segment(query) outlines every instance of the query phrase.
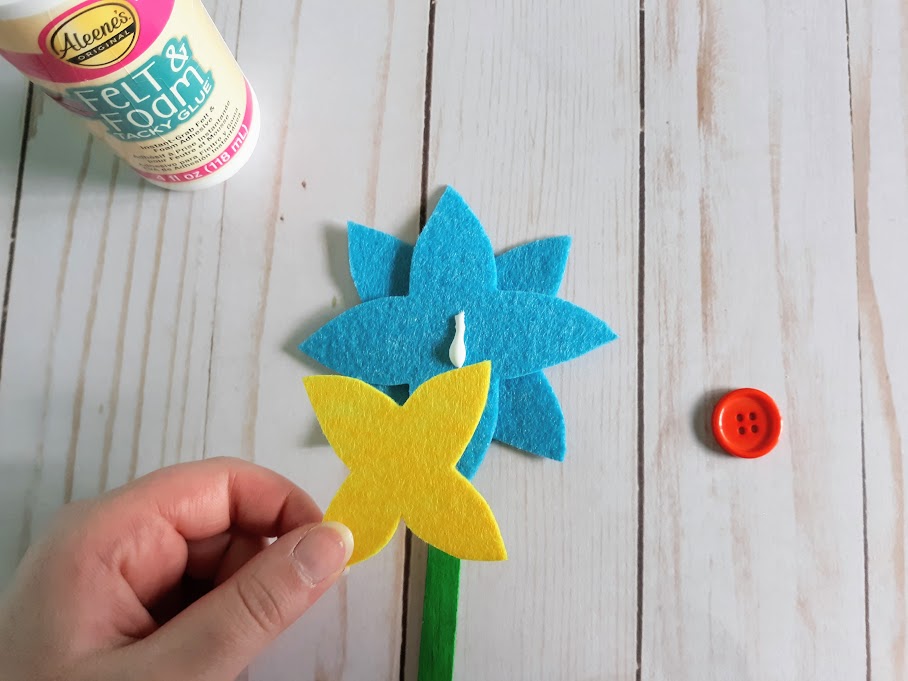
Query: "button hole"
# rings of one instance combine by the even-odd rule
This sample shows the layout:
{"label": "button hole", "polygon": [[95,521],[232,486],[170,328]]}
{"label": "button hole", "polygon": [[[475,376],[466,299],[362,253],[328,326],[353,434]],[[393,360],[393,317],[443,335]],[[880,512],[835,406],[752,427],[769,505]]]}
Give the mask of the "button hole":
{"label": "button hole", "polygon": [[751,412],[749,415],[750,420],[753,421],[757,419],[757,415],[755,412]]}
{"label": "button hole", "polygon": [[759,432],[759,428],[757,425],[753,425],[750,430],[754,433],[758,433]]}
{"label": "button hole", "polygon": [[744,420],[744,415],[740,413],[736,417],[739,422]]}
{"label": "button hole", "polygon": [[746,428],[742,427],[741,426],[738,430],[739,434],[743,435],[746,434]]}

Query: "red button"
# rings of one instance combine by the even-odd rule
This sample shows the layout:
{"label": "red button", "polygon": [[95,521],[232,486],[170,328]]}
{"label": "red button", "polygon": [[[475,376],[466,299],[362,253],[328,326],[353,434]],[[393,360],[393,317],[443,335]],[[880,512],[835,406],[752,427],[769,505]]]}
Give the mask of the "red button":
{"label": "red button", "polygon": [[751,388],[743,388],[728,393],[720,400],[713,411],[712,426],[714,436],[723,449],[732,455],[744,458],[757,458],[768,454],[778,443],[781,433],[782,418],[778,407],[772,398],[762,391]]}

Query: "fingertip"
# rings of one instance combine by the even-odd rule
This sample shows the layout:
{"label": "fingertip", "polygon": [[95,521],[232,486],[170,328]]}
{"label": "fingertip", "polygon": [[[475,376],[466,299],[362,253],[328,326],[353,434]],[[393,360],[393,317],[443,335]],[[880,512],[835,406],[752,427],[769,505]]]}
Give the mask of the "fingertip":
{"label": "fingertip", "polygon": [[342,523],[337,521],[324,521],[320,526],[335,531],[344,545],[345,553],[344,563],[348,562],[354,550],[355,542],[353,534],[349,527]]}
{"label": "fingertip", "polygon": [[348,527],[336,521],[327,521],[314,526],[301,538],[292,551],[292,558],[303,579],[310,587],[314,587],[331,578],[338,576],[346,566],[353,552],[354,539],[352,533]]}

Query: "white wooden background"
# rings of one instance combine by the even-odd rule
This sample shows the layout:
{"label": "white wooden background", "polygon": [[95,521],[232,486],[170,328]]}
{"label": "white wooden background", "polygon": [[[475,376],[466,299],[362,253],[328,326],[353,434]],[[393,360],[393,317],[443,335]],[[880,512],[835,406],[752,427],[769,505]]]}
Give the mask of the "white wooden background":
{"label": "white wooden background", "polygon": [[[292,477],[326,505],[345,473],[317,430],[299,379],[319,369],[294,349],[307,334],[357,300],[347,268],[343,222],[352,219],[413,239],[444,185],[455,185],[475,207],[498,249],[550,234],[573,234],[574,246],[562,295],[608,320],[622,336],[618,343],[548,373],[567,413],[569,454],[561,466],[495,447],[475,482],[497,513],[511,556],[506,565],[464,565],[456,678],[502,681],[907,679],[908,669],[905,433],[908,427],[908,5],[898,0],[731,0],[422,1],[303,0],[212,0],[206,3],[257,91],[264,113],[263,137],[250,165],[226,186],[187,196],[147,187],[56,107],[33,95],[11,67],[0,71],[0,274],[7,272],[0,366],[0,584],[55,508],[169,463],[219,454],[247,457]],[[248,681],[413,679],[417,656],[423,551],[400,532],[388,550],[356,569],[247,672]],[[722,391],[748,384],[774,394],[786,419],[781,445],[764,460],[740,461],[715,451],[704,426],[710,405]]]}

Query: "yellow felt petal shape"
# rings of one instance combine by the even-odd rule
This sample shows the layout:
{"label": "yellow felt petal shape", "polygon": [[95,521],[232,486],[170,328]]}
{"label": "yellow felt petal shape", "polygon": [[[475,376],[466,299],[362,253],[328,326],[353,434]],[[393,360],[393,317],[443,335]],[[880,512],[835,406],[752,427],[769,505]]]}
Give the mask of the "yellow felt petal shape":
{"label": "yellow felt petal shape", "polygon": [[350,529],[354,537],[354,550],[348,564],[352,565],[375,555],[391,540],[399,524],[401,517],[383,497],[381,489],[370,479],[358,473],[352,473],[345,481],[334,497],[325,514],[324,520],[341,522]]}
{"label": "yellow felt petal shape", "polygon": [[507,554],[499,528],[491,509],[479,492],[455,468],[454,475],[440,476],[433,480],[429,494],[414,495],[408,499],[403,517],[408,526],[420,539],[451,555],[465,560],[488,561],[498,561],[507,559]]}
{"label": "yellow felt petal shape", "polygon": [[407,438],[408,444],[425,447],[424,437],[443,437],[445,441],[437,449],[437,454],[447,454],[447,459],[440,456],[423,456],[427,464],[447,467],[457,463],[470,441],[485,408],[491,373],[491,363],[486,361],[441,374],[424,383],[415,390],[403,407],[406,417],[407,424],[418,425],[423,433],[414,430],[411,438]]}
{"label": "yellow felt petal shape", "polygon": [[468,444],[485,408],[492,368],[488,361],[438,375],[420,386],[402,408],[378,390],[354,379],[332,376],[310,377],[304,382],[320,423],[334,450],[352,471],[328,509],[326,518],[350,524],[356,544],[351,564],[372,556],[390,540],[400,517],[405,518],[417,534],[450,554],[469,560],[501,560],[507,556],[493,514],[481,496],[454,467]]}
{"label": "yellow felt petal shape", "polygon": [[391,427],[400,409],[394,400],[362,381],[342,376],[313,376],[303,379],[306,389],[322,429],[338,456],[351,469],[360,464],[368,465],[375,451],[369,435],[385,431]]}

